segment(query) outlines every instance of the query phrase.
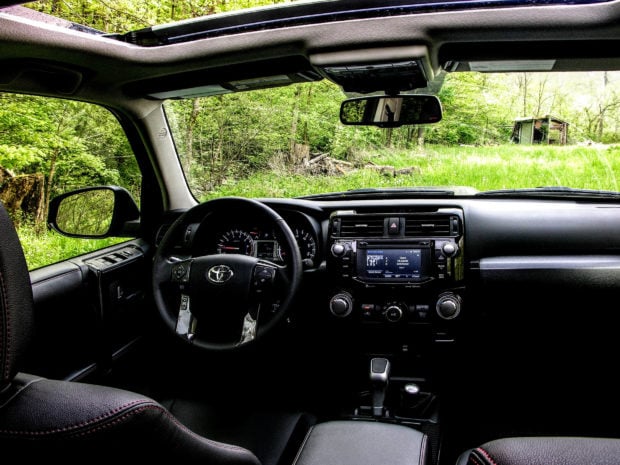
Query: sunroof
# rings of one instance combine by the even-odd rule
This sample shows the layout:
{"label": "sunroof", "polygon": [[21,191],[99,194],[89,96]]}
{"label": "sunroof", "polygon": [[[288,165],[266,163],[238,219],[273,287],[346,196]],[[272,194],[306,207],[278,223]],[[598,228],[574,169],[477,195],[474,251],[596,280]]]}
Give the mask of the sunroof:
{"label": "sunroof", "polygon": [[[147,2],[136,4],[120,2],[111,6],[109,2],[93,0],[86,11],[80,13],[60,2],[56,10],[50,9],[49,2],[33,2],[24,4],[30,8],[16,7],[0,8],[3,12],[90,33],[101,34],[105,32],[84,25],[92,22],[90,15],[99,9],[110,16],[103,28],[109,37],[140,46],[159,46],[236,33],[341,20],[403,15],[453,10],[502,8],[520,6],[570,5],[607,2],[612,0],[296,0],[253,0],[222,2],[218,10],[215,6],[202,10],[180,11],[181,4],[169,14],[175,20],[162,25],[155,25],[155,20],[149,21],[154,6]],[[177,21],[176,18],[191,18]],[[127,24],[132,30],[127,33]]]}
{"label": "sunroof", "polygon": [[30,8],[14,5],[3,7],[0,4],[0,13],[21,17],[29,20],[53,25],[59,27],[98,35],[103,34],[103,32],[92,27],[65,19],[61,17],[48,14],[34,10]]}
{"label": "sunroof", "polygon": [[510,7],[590,4],[607,2],[612,0],[447,0],[318,0],[306,1],[302,0],[220,14],[210,15],[183,21],[145,28],[113,36],[120,40],[142,46],[159,46],[230,34],[283,27],[344,20],[403,15],[454,10],[503,8]]}

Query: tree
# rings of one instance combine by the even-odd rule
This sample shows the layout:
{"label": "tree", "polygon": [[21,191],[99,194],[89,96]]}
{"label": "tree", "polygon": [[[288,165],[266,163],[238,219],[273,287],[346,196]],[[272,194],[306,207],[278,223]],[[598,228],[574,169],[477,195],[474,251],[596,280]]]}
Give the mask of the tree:
{"label": "tree", "polygon": [[86,185],[106,183],[124,185],[136,193],[136,183],[140,182],[140,176],[135,157],[118,123],[109,111],[94,105],[64,100],[22,95],[0,94],[0,127],[5,128],[0,135],[0,166],[11,170],[16,174],[42,174],[46,180],[43,191],[44,207],[40,220],[46,216],[47,206],[51,197],[65,190]]}

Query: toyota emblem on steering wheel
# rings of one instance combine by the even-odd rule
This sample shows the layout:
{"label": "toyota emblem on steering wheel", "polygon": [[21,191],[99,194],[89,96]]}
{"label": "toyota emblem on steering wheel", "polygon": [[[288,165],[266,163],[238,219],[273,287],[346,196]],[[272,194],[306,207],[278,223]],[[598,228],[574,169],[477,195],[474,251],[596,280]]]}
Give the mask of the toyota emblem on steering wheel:
{"label": "toyota emblem on steering wheel", "polygon": [[222,284],[226,282],[232,278],[233,274],[233,270],[229,266],[225,265],[215,265],[208,270],[207,275],[207,279],[211,282],[218,284]]}

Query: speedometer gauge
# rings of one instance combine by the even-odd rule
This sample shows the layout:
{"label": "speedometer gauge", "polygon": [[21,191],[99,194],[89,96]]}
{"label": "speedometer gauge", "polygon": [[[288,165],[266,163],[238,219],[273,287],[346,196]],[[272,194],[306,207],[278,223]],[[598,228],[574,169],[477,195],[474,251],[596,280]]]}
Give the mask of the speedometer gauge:
{"label": "speedometer gauge", "polygon": [[238,229],[234,229],[225,232],[217,239],[217,252],[221,254],[235,254],[252,255],[253,251],[254,241],[250,234],[245,231]]}

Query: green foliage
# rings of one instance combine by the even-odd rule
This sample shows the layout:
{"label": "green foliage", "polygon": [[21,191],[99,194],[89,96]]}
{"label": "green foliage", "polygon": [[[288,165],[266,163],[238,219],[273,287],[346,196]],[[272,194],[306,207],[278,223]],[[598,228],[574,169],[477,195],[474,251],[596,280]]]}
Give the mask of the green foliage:
{"label": "green foliage", "polygon": [[31,224],[21,224],[19,230],[19,234],[28,267],[31,270],[74,257],[127,240],[124,238],[86,239],[79,239],[66,237],[52,231],[45,231],[42,233]]}
{"label": "green foliage", "polygon": [[[135,157],[118,122],[109,111],[94,105],[70,101],[23,95],[0,94],[0,166],[9,169],[15,174],[42,173],[46,182],[45,189],[50,197],[80,187],[104,184],[122,185],[132,192],[139,199],[141,176]],[[40,233],[43,228],[21,223],[18,232],[25,248],[30,268],[34,268],[92,250],[119,241],[116,239],[97,241],[65,238],[55,233]],[[37,231],[42,237],[36,237]]]}
{"label": "green foliage", "polygon": [[110,190],[91,190],[67,197],[63,199],[59,206],[56,219],[59,227],[64,233],[97,236],[105,235],[109,230],[113,216],[114,206],[114,193]]}
{"label": "green foliage", "polygon": [[22,95],[0,94],[0,165],[18,174],[42,172],[48,182],[47,188],[53,196],[73,188],[96,184],[121,184],[136,192],[140,182],[140,175],[134,155],[117,121],[109,111],[94,105],[64,100]]}
{"label": "green foliage", "polygon": [[199,196],[220,185],[228,179],[246,176],[267,166],[282,154],[289,154],[293,143],[308,144],[312,153],[331,151],[331,143],[339,126],[338,119],[339,104],[342,94],[336,86],[327,81],[244,93],[230,94],[196,100],[180,100],[166,102],[166,111],[173,130],[184,168],[194,192]]}
{"label": "green foliage", "polygon": [[25,5],[35,10],[56,16],[81,24],[87,25],[100,31],[120,33],[165,23],[207,15],[211,14],[279,3],[285,3],[291,0],[193,0],[189,1],[167,0],[62,0],[39,0]]}
{"label": "green foliage", "polygon": [[44,155],[37,147],[26,147],[9,144],[0,144],[0,166],[8,169],[14,172],[24,172],[29,167],[39,162],[43,159]]}
{"label": "green foliage", "polygon": [[286,197],[307,195],[319,192],[336,192],[366,187],[469,186],[481,191],[519,187],[568,186],[579,188],[619,191],[620,186],[615,174],[620,171],[620,146],[605,147],[567,146],[563,147],[506,145],[482,147],[457,147],[429,146],[424,150],[393,150],[383,149],[366,153],[366,160],[376,164],[393,166],[396,170],[409,168],[408,173],[394,176],[363,167],[363,163],[357,168],[342,176],[312,176],[303,174],[287,173],[260,172],[248,178],[229,182],[205,196],[204,200],[224,195],[238,195],[250,197]]}

